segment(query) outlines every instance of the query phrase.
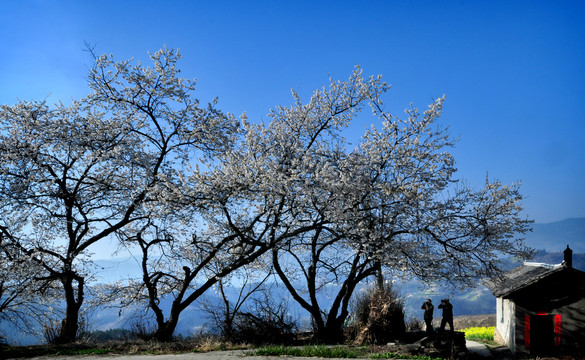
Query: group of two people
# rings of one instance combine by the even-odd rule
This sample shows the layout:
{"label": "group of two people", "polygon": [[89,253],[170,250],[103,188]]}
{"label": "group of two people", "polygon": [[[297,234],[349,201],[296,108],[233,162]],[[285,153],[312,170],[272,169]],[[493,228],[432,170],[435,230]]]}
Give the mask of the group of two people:
{"label": "group of two people", "polygon": [[[446,324],[449,324],[450,330],[454,332],[453,319],[453,307],[449,300],[450,299],[442,299],[440,304],[437,308],[442,309],[442,317],[441,324],[439,332],[443,334]],[[434,306],[432,303],[431,299],[427,299],[420,308],[424,310],[424,319],[426,326],[426,331],[428,336],[434,336],[434,331],[432,323],[433,318]]]}

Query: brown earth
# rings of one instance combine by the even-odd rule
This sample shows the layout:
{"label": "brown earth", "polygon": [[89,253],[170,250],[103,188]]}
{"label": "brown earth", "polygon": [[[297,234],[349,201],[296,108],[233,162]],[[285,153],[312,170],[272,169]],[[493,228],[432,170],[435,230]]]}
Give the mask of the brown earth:
{"label": "brown earth", "polygon": [[[49,359],[60,353],[60,358],[67,359],[76,357],[64,357],[71,349],[98,348],[108,350],[109,355],[101,355],[101,358],[112,357],[124,359],[124,355],[130,355],[137,359],[146,354],[170,355],[193,351],[194,347],[212,359],[212,354],[216,354],[217,360],[221,359],[242,356],[243,350],[213,351],[214,350],[225,350],[225,348],[216,344],[210,344],[188,341],[168,343],[146,342],[137,341],[128,343],[122,342],[111,342],[98,345],[92,344],[73,344],[69,346],[64,346],[55,351],[55,347],[46,345],[14,348],[7,346],[0,346],[0,358],[19,358],[24,357],[42,359]],[[434,355],[446,355],[445,350],[445,344],[435,342],[424,344],[419,341],[425,334],[421,334],[417,339],[403,343],[372,346],[369,350],[374,353],[395,352]],[[495,326],[496,322],[496,314],[490,315],[458,316],[454,317],[454,325],[456,330],[472,327]],[[200,359],[196,354],[188,355],[184,354],[185,358]],[[100,355],[88,355],[83,356],[87,359],[100,358]],[[434,320],[435,326],[440,326],[440,317]],[[166,358],[162,355],[161,360]]]}
{"label": "brown earth", "polygon": [[[455,329],[459,330],[471,327],[485,327],[496,326],[496,314],[491,314],[487,315],[472,315],[454,316],[453,320]],[[441,322],[441,316],[433,318],[433,324],[435,327],[439,327]]]}

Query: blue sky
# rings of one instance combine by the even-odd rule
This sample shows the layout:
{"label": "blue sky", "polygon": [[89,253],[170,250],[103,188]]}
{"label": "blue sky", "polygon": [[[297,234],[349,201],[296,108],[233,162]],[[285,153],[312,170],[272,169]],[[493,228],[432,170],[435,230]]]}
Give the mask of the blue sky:
{"label": "blue sky", "polygon": [[[290,88],[296,89],[306,96],[326,83],[329,76],[346,80],[355,65],[361,65],[366,74],[381,74],[392,87],[386,99],[386,110],[400,114],[411,101],[421,109],[441,94],[447,95],[442,121],[460,140],[453,152],[457,162],[458,176],[479,188],[487,176],[508,183],[521,181],[526,215],[538,222],[552,222],[571,217],[585,217],[585,1],[179,1],[0,1],[0,104],[13,104],[19,99],[27,100],[48,98],[49,102],[82,97],[88,92],[85,79],[92,60],[84,50],[84,42],[93,43],[97,53],[112,53],[120,60],[132,57],[147,61],[147,51],[155,51],[163,46],[181,49],[183,56],[181,67],[184,76],[198,79],[197,96],[205,102],[217,96],[221,108],[237,115],[246,111],[251,121],[265,120],[270,107],[291,104]],[[349,131],[356,138],[368,124],[358,122]]]}

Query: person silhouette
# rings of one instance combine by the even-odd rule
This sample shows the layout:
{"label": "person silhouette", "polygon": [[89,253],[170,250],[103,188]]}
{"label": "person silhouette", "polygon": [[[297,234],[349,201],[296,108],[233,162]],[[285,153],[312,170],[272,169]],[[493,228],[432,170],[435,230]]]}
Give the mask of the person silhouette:
{"label": "person silhouette", "polygon": [[431,299],[426,299],[426,300],[421,307],[421,309],[424,309],[424,319],[426,326],[426,332],[429,337],[433,335],[434,334],[434,330],[432,324],[434,308],[434,306],[432,303]]}
{"label": "person silhouette", "polygon": [[443,299],[438,307],[440,309],[442,309],[442,317],[440,329],[440,333],[443,333],[445,329],[446,324],[449,324],[450,330],[452,332],[454,331],[453,320],[453,307],[451,303],[450,304],[449,299]]}

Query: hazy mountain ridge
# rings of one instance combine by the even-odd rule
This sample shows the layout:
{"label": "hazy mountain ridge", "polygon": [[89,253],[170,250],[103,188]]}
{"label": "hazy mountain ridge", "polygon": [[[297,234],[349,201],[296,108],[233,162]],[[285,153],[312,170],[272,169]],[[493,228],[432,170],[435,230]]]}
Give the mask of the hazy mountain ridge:
{"label": "hazy mountain ridge", "polygon": [[525,234],[526,244],[536,249],[542,249],[552,253],[561,252],[569,245],[575,253],[585,254],[585,218],[570,218],[565,220],[549,223],[537,223],[533,224],[533,231],[529,233]]}

